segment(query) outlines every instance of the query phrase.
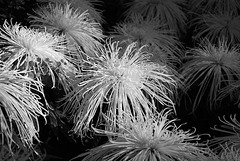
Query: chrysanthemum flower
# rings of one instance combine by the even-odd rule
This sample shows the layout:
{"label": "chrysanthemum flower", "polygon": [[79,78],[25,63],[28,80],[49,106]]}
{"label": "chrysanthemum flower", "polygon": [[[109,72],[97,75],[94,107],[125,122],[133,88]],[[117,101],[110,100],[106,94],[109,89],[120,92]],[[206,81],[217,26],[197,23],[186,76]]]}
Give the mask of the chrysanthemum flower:
{"label": "chrysanthemum flower", "polygon": [[175,66],[172,64],[178,63],[180,62],[181,52],[179,48],[181,47],[180,43],[170,30],[165,28],[166,24],[156,19],[143,19],[143,17],[138,15],[132,15],[129,19],[122,23],[120,23],[114,27],[114,31],[110,33],[112,38],[113,36],[113,40],[120,41],[121,46],[126,46],[130,43],[137,42],[139,47],[145,45],[149,46],[145,49],[147,50],[153,54],[153,55],[150,59],[156,62],[170,65],[171,67]]}
{"label": "chrysanthemum flower", "polygon": [[237,13],[240,9],[240,2],[237,0],[191,0],[190,2],[189,0],[189,5],[192,11],[197,12],[203,13],[207,13],[212,12],[210,13],[219,12],[227,12],[231,10],[232,11],[235,13]]}
{"label": "chrysanthemum flower", "polygon": [[[110,131],[105,131],[105,135],[106,134],[114,137],[106,143],[90,150],[83,154],[81,154],[76,158],[86,156],[82,161],[95,161],[99,160],[106,161],[117,161],[115,160],[124,161],[130,160],[135,161],[155,161],[159,160],[164,161],[201,161],[206,160],[210,152],[207,147],[202,144],[198,143],[200,139],[198,135],[194,135],[194,130],[192,133],[190,130],[186,131],[181,130],[178,126],[174,123],[175,119],[168,119],[171,114],[171,110],[166,109],[161,112],[153,116],[149,116],[145,118],[145,120],[140,119],[137,117],[133,117],[126,113],[125,114],[125,119],[119,119],[118,125],[121,130],[115,133]],[[103,133],[103,130],[98,132]]]}
{"label": "chrysanthemum flower", "polygon": [[43,103],[40,102],[41,97],[39,96],[42,95],[43,96],[42,90],[43,86],[42,83],[26,76],[26,71],[23,72],[15,70],[8,70],[5,66],[1,66],[0,73],[0,124],[1,144],[7,143],[11,147],[12,142],[17,143],[13,136],[14,131],[20,139],[24,145],[31,148],[33,145],[34,140],[39,142],[38,136],[39,128],[38,121],[38,117],[41,116],[45,117],[48,114],[47,109],[44,108]]}
{"label": "chrysanthemum flower", "polygon": [[157,19],[162,21],[166,23],[168,28],[172,30],[177,34],[179,35],[180,33],[185,32],[186,26],[186,22],[187,18],[182,8],[185,4],[185,0],[134,0],[127,3],[126,2],[126,6],[128,7],[128,9],[125,14],[127,17],[132,15],[133,14],[139,14],[148,19]]}
{"label": "chrysanthemum flower", "polygon": [[220,154],[219,155],[219,161],[239,161],[240,159],[240,149],[237,149],[233,146],[229,147],[225,147],[222,153]]}
{"label": "chrysanthemum flower", "polygon": [[[210,146],[216,146],[214,147],[215,151],[219,151],[224,153],[226,149],[231,150],[235,149],[235,150],[240,148],[240,135],[239,137],[240,131],[240,124],[238,120],[237,119],[236,114],[230,116],[230,121],[225,118],[227,117],[223,116],[222,120],[220,117],[219,119],[223,125],[218,126],[220,127],[215,126],[213,129],[218,132],[223,134],[226,136],[217,137],[213,138],[210,142]],[[239,156],[237,157],[240,157],[240,155],[238,154]],[[239,153],[239,149],[238,152]],[[229,148],[231,149],[228,149]]]}
{"label": "chrysanthemum flower", "polygon": [[[164,66],[150,62],[149,59],[151,54],[143,51],[144,46],[140,48],[136,48],[136,43],[129,44],[129,46],[124,50],[120,49],[118,42],[107,41],[105,47],[101,52],[101,56],[93,61],[85,61],[82,72],[78,74],[79,80],[78,87],[73,90],[73,92],[68,94],[66,98],[70,103],[66,108],[73,113],[75,125],[74,130],[76,133],[84,131],[81,129],[87,129],[91,123],[93,118],[99,110],[99,119],[102,113],[108,114],[106,115],[113,120],[110,125],[113,129],[117,127],[116,122],[117,117],[122,117],[124,112],[128,112],[135,116],[144,117],[143,115],[157,110],[154,105],[157,101],[164,106],[173,107],[174,104],[168,95],[176,84],[173,76],[168,73],[168,69]],[[107,107],[103,106],[105,103]]]}
{"label": "chrysanthemum flower", "polygon": [[217,43],[218,40],[223,38],[229,41],[233,44],[238,43],[240,42],[240,15],[237,14],[231,11],[227,12],[220,12],[212,14],[210,13],[204,14],[194,19],[194,25],[196,25],[194,39],[199,40],[197,39],[207,38],[213,43]]}
{"label": "chrysanthemum flower", "polygon": [[200,46],[192,49],[187,52],[186,57],[187,62],[182,66],[182,74],[185,78],[185,82],[187,90],[194,86],[198,86],[198,90],[196,91],[196,95],[193,104],[193,112],[201,101],[203,96],[207,96],[207,103],[208,101],[211,109],[212,109],[217,101],[218,95],[220,90],[230,84],[236,79],[240,79],[239,73],[240,71],[240,59],[239,50],[237,46],[230,46],[227,41],[223,40],[219,40],[218,45],[211,44],[209,41],[205,40]]}
{"label": "chrysanthemum flower", "polygon": [[93,19],[98,22],[100,23],[104,22],[104,21],[102,17],[102,11],[94,7],[100,5],[101,5],[102,1],[98,0],[40,0],[43,2],[49,2],[65,4],[65,3],[69,3],[72,8],[77,9],[81,11],[85,11],[88,10],[89,15],[91,19]]}
{"label": "chrysanthemum flower", "polygon": [[89,56],[96,56],[96,52],[101,44],[101,42],[104,36],[100,27],[100,24],[91,19],[87,10],[79,10],[81,9],[74,10],[67,2],[63,5],[58,3],[54,3],[52,4],[50,3],[46,6],[42,7],[35,11],[35,15],[31,15],[30,17],[32,20],[30,21],[33,27],[44,29],[46,28],[48,32],[58,34],[65,34],[70,46],[75,45],[76,49],[82,48]]}
{"label": "chrysanthemum flower", "polygon": [[[41,32],[37,30],[30,29],[26,27],[21,26],[18,24],[10,24],[5,21],[4,25],[0,30],[0,39],[1,37],[0,45],[3,47],[0,56],[1,60],[5,62],[9,67],[14,70],[29,71],[28,75],[41,81],[41,77],[45,75],[50,75],[53,81],[53,88],[55,85],[55,75],[56,73],[60,80],[62,80],[62,83],[66,81],[69,75],[76,71],[76,70],[73,64],[74,60],[64,54],[66,51],[65,42],[64,36],[58,36],[45,32]],[[65,82],[64,86],[68,86]]]}

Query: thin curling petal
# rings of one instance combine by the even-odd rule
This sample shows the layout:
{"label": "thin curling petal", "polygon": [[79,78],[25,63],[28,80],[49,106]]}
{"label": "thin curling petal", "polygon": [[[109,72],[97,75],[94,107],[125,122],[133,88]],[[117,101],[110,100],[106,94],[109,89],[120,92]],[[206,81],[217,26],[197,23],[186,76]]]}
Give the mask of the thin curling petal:
{"label": "thin curling petal", "polygon": [[53,4],[49,3],[49,5],[42,7],[35,11],[35,15],[30,15],[32,26],[38,28],[47,29],[50,33],[65,34],[70,46],[75,45],[75,50],[81,48],[90,56],[96,56],[98,49],[101,45],[101,41],[103,40],[104,36],[100,27],[100,24],[96,22],[89,18],[89,14],[87,10],[81,11],[83,10],[75,10],[71,8],[70,4],[66,3],[64,5],[56,3]]}
{"label": "thin curling petal", "polygon": [[39,141],[38,134],[39,130],[38,117],[42,116],[45,118],[49,111],[42,105],[44,104],[40,102],[41,98],[40,95],[44,96],[42,92],[43,84],[40,82],[32,79],[26,76],[26,73],[24,72],[13,70],[9,70],[5,67],[1,67],[0,72],[0,129],[1,137],[2,144],[7,143],[10,148],[12,143],[15,143],[15,139],[13,137],[13,133],[16,132],[22,142],[26,147],[31,148],[33,147],[34,141]]}
{"label": "thin curling petal", "polygon": [[113,139],[111,139],[106,143],[95,148],[91,149],[87,152],[79,155],[76,158],[85,156],[82,161],[95,161],[99,160],[108,161],[113,161],[117,160],[122,161],[129,161],[127,160],[136,161],[140,160],[143,161],[153,161],[157,160],[168,161],[201,161],[206,160],[209,155],[212,155],[206,145],[198,143],[199,139],[199,135],[194,135],[194,131],[184,131],[179,128],[174,124],[175,119],[171,120],[168,118],[171,114],[171,110],[166,109],[153,116],[149,115],[143,120],[137,117],[133,117],[127,113],[125,113],[125,119],[119,118],[118,121],[118,125],[120,130],[118,132],[95,130],[101,134],[104,133],[109,136],[113,136]]}
{"label": "thin curling petal", "polygon": [[[174,108],[174,104],[168,95],[173,91],[170,90],[172,86],[176,86],[176,81],[174,80],[172,75],[168,74],[168,70],[165,66],[161,66],[158,64],[152,63],[148,60],[152,54],[144,52],[143,47],[137,48],[135,43],[130,44],[124,51],[118,46],[118,42],[107,41],[105,47],[101,52],[101,56],[93,61],[86,61],[83,67],[83,72],[78,74],[79,79],[78,87],[73,90],[72,93],[68,94],[65,99],[69,102],[66,106],[66,110],[69,110],[73,114],[75,126],[73,130],[77,133],[82,133],[84,128],[88,128],[97,112],[95,111],[100,110],[100,117],[102,113],[106,113],[111,118],[110,127],[117,128],[116,122],[117,116],[122,116],[124,112],[130,112],[132,115],[144,118],[144,115],[156,111],[155,103],[158,102],[163,106],[172,107]],[[107,105],[107,109],[103,109],[103,104]],[[78,101],[82,100],[81,103]]]}
{"label": "thin curling petal", "polygon": [[46,32],[42,32],[24,27],[18,24],[9,24],[6,20],[2,28],[0,30],[0,37],[1,39],[0,44],[3,48],[0,54],[1,60],[5,62],[11,69],[15,70],[28,71],[29,76],[41,81],[41,77],[45,75],[50,75],[52,79],[54,88],[55,84],[55,74],[60,77],[61,77],[60,73],[64,73],[64,79],[67,79],[68,75],[77,71],[74,66],[74,60],[68,56],[65,55],[66,51],[65,43],[66,43],[63,36],[57,36]]}
{"label": "thin curling petal", "polygon": [[40,0],[43,1],[48,2],[59,3],[63,4],[68,3],[70,4],[72,8],[77,9],[81,11],[85,11],[88,10],[90,18],[100,23],[103,23],[104,21],[102,17],[102,12],[104,12],[100,10],[95,7],[95,6],[99,6],[102,5],[103,2],[99,0]]}
{"label": "thin curling petal", "polygon": [[219,154],[220,161],[239,161],[240,159],[240,149],[238,149],[233,146],[228,146],[230,147],[225,147],[222,153]]}
{"label": "thin curling petal", "polygon": [[[219,119],[222,124],[223,125],[216,126],[212,129],[214,130],[225,135],[226,136],[216,137],[211,140],[209,145],[216,148],[214,148],[215,151],[219,151],[225,153],[225,151],[224,150],[231,147],[235,149],[239,149],[240,147],[240,135],[239,137],[240,131],[240,124],[238,120],[236,115],[231,115],[229,120],[228,118],[227,120],[226,116],[223,116],[223,118],[218,117],[220,118]],[[230,150],[229,148],[228,150]]]}
{"label": "thin curling petal", "polygon": [[197,17],[193,20],[193,25],[195,25],[194,37],[195,41],[203,38],[207,38],[209,39],[211,43],[218,43],[219,39],[224,39],[232,43],[232,44],[236,44],[240,42],[240,18],[239,14],[237,14],[230,10],[229,12],[225,12],[209,13],[203,14]]}
{"label": "thin curling petal", "polygon": [[128,7],[127,12],[126,10],[125,15],[128,17],[134,14],[138,14],[142,16],[147,19],[157,19],[163,21],[167,24],[168,29],[173,30],[176,35],[180,36],[181,33],[185,33],[186,31],[186,24],[187,18],[183,10],[183,6],[185,6],[186,2],[185,0],[133,0],[133,1],[126,3],[126,7]]}
{"label": "thin curling petal", "polygon": [[189,1],[189,7],[191,11],[199,13],[207,13],[212,12],[210,13],[219,12],[224,12],[233,11],[234,13],[238,13],[240,9],[240,4],[239,0],[193,0]]}
{"label": "thin curling petal", "polygon": [[219,40],[217,45],[212,44],[209,40],[203,40],[199,46],[187,51],[186,58],[186,63],[181,67],[182,74],[185,79],[186,88],[187,92],[191,87],[198,86],[197,89],[196,95],[194,95],[193,106],[193,112],[197,108],[199,104],[202,100],[202,98],[206,96],[209,107],[212,109],[216,107],[216,103],[219,102],[218,97],[220,93],[221,89],[231,84],[236,79],[240,79],[239,75],[240,69],[240,59],[238,46],[230,46],[228,41],[223,40]]}

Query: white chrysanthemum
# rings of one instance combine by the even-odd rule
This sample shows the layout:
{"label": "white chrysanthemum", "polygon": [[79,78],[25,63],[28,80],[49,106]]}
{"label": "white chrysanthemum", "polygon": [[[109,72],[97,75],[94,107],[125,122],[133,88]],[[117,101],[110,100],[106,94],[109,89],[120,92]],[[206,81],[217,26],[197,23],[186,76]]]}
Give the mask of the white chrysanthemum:
{"label": "white chrysanthemum", "polygon": [[166,22],[167,25],[169,29],[173,30],[176,34],[180,35],[181,32],[185,32],[186,28],[186,24],[187,18],[182,8],[186,4],[185,0],[134,0],[132,1],[127,3],[128,10],[126,11],[125,15],[128,17],[134,14],[139,14],[148,19],[157,19]]}
{"label": "white chrysanthemum", "polygon": [[39,128],[38,121],[38,117],[41,116],[45,117],[47,114],[47,109],[45,109],[40,101],[41,98],[40,95],[44,96],[43,95],[42,90],[43,86],[41,82],[33,80],[33,79],[26,76],[26,72],[22,72],[14,70],[9,70],[5,67],[1,67],[0,72],[0,133],[2,138],[0,139],[3,143],[5,141],[11,148],[11,144],[16,141],[13,137],[13,133],[16,133],[25,146],[32,147],[34,140],[39,141],[38,136]]}
{"label": "white chrysanthemum", "polygon": [[100,27],[100,24],[96,22],[89,18],[89,14],[87,10],[81,11],[83,10],[75,10],[71,8],[70,4],[66,3],[64,5],[56,3],[50,4],[35,11],[35,15],[30,15],[32,26],[39,28],[46,29],[51,33],[64,34],[68,40],[70,45],[77,45],[76,48],[81,48],[90,56],[96,56],[97,54],[96,52],[101,45],[101,42],[104,36]]}
{"label": "white chrysanthemum", "polygon": [[82,161],[95,161],[99,160],[106,161],[117,161],[115,160],[124,161],[130,160],[135,161],[155,161],[159,160],[168,161],[205,161],[210,154],[209,149],[202,144],[198,143],[200,139],[198,135],[194,135],[194,132],[189,131],[183,131],[174,123],[175,119],[171,120],[168,118],[171,114],[171,111],[167,109],[158,114],[154,116],[149,116],[144,119],[146,120],[138,119],[138,117],[133,117],[125,113],[125,119],[119,119],[118,125],[121,130],[115,133],[110,131],[103,131],[95,130],[101,133],[106,132],[104,133],[110,136],[113,136],[113,139],[111,139],[106,143],[95,148],[91,149],[87,152],[78,156],[79,157],[87,156]]}
{"label": "white chrysanthemum", "polygon": [[[116,122],[117,117],[122,117],[123,112],[127,112],[132,113],[134,116],[145,117],[142,115],[151,113],[156,110],[155,103],[158,102],[163,105],[173,107],[174,104],[167,94],[171,94],[171,88],[176,85],[176,83],[173,76],[168,73],[168,69],[164,66],[150,62],[149,59],[151,54],[143,51],[144,47],[136,48],[136,43],[129,44],[129,46],[124,50],[120,49],[118,42],[111,42],[106,42],[106,46],[101,52],[101,57],[97,58],[93,61],[86,61],[83,67],[83,71],[78,75],[79,79],[78,88],[75,88],[72,93],[70,93],[65,97],[69,102],[69,106],[65,108],[71,111],[74,117],[75,126],[74,129],[75,132],[82,132],[82,128],[88,128],[98,109],[100,114],[98,118],[100,119],[102,113],[106,113],[113,121],[109,124],[113,129],[117,127]],[[104,103],[108,107],[102,107]]]}
{"label": "white chrysanthemum", "polygon": [[240,59],[239,50],[237,46],[230,46],[227,42],[223,40],[219,40],[217,45],[212,44],[208,41],[203,41],[200,46],[189,50],[186,55],[186,63],[182,67],[182,74],[185,78],[185,82],[187,90],[194,86],[199,86],[195,96],[193,103],[193,112],[202,100],[203,96],[207,96],[207,102],[209,102],[210,108],[213,108],[218,98],[219,93],[221,89],[232,83],[236,79],[240,79],[239,73],[240,71]]}
{"label": "white chrysanthemum", "polygon": [[218,39],[223,39],[227,40],[233,44],[239,43],[240,41],[240,15],[237,14],[231,11],[227,12],[222,12],[211,14],[210,13],[204,14],[194,19],[195,23],[194,25],[196,25],[194,39],[199,40],[197,39],[208,38],[212,43],[216,43],[220,40]]}
{"label": "white chrysanthemum", "polygon": [[[3,60],[10,68],[14,70],[29,71],[32,76],[33,77],[41,81],[41,76],[46,75],[51,75],[53,82],[53,86],[55,86],[55,74],[62,80],[67,79],[68,75],[77,71],[72,63],[75,61],[68,57],[63,53],[66,53],[65,41],[63,36],[58,36],[45,32],[41,32],[21,26],[17,24],[12,25],[5,22],[3,26],[0,30],[0,39],[1,37],[0,45],[3,45],[2,51],[0,54],[1,60]],[[64,85],[68,85],[64,83]]]}
{"label": "white chrysanthemum", "polygon": [[179,48],[180,47],[180,43],[170,30],[165,28],[166,26],[167,25],[158,20],[150,19],[143,19],[143,17],[138,15],[132,15],[131,18],[122,23],[119,23],[116,27],[115,25],[114,30],[111,34],[111,38],[112,36],[114,40],[122,42],[121,43],[121,45],[125,45],[126,46],[130,43],[137,42],[139,46],[148,45],[147,50],[153,54],[154,55],[150,58],[155,62],[159,62],[173,66],[174,63],[178,63],[180,62],[181,52]]}

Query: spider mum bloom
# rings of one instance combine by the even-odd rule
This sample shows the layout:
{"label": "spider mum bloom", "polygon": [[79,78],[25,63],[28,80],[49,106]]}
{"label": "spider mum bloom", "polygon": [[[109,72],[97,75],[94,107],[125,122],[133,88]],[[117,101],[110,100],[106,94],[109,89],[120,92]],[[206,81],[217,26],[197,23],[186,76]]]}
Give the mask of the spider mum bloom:
{"label": "spider mum bloom", "polygon": [[41,76],[46,75],[50,75],[53,81],[53,88],[55,85],[55,74],[57,74],[62,81],[65,82],[69,75],[77,71],[72,63],[74,60],[64,54],[66,51],[65,42],[64,36],[58,36],[45,32],[41,32],[21,26],[18,24],[10,24],[5,21],[3,28],[0,29],[0,39],[1,37],[0,45],[2,45],[2,51],[0,54],[1,59],[13,70],[32,71],[27,73],[27,74],[38,80],[41,80]]}
{"label": "spider mum bloom", "polygon": [[79,9],[80,11],[84,11],[88,10],[89,15],[91,19],[100,23],[103,23],[104,21],[102,17],[102,11],[98,9],[95,8],[95,6],[101,5],[102,2],[98,0],[41,0],[41,1],[57,3],[65,4],[66,3],[70,4],[71,7],[75,9]]}
{"label": "spider mum bloom", "polygon": [[240,8],[240,4],[238,0],[191,0],[190,2],[189,0],[189,5],[192,11],[197,12],[204,13],[208,12],[206,13],[212,12],[210,13],[217,12],[227,12],[231,10],[232,11],[235,13],[237,13],[238,12]]}
{"label": "spider mum bloom", "polygon": [[1,65],[0,74],[0,125],[1,143],[4,144],[5,140],[10,148],[12,143],[17,143],[13,136],[15,131],[17,135],[18,135],[23,144],[28,147],[32,148],[34,140],[39,141],[38,136],[39,128],[38,121],[38,117],[42,116],[45,118],[48,112],[43,106],[43,105],[40,101],[40,95],[34,93],[38,93],[43,96],[42,90],[43,86],[41,82],[33,80],[33,79],[26,76],[26,72],[23,72],[15,70],[9,70],[5,67]]}
{"label": "spider mum bloom", "polygon": [[[125,111],[133,114],[132,115],[144,118],[144,115],[151,113],[156,110],[155,103],[158,102],[164,106],[170,107],[174,107],[174,104],[167,94],[172,93],[170,89],[176,86],[176,82],[173,76],[168,73],[168,69],[164,66],[160,66],[159,64],[151,63],[149,60],[151,54],[143,51],[144,46],[140,48],[136,48],[136,43],[129,44],[129,46],[124,50],[121,49],[118,42],[106,41],[106,44],[101,51],[101,56],[92,61],[85,61],[82,72],[76,76],[80,78],[77,89],[76,88],[64,98],[69,101],[68,105],[66,105],[66,109],[71,111],[73,115],[75,124],[74,130],[76,133],[81,132],[88,128],[93,118],[99,109],[99,118],[102,113],[105,113],[112,120],[109,127],[113,127],[113,131],[117,127],[116,122],[117,116],[121,117]],[[107,109],[103,107],[103,104],[107,105]]]}
{"label": "spider mum bloom", "polygon": [[185,14],[182,9],[182,7],[186,4],[185,0],[138,0],[134,0],[125,4],[128,8],[125,14],[128,17],[134,14],[138,14],[148,19],[157,19],[161,21],[166,22],[168,29],[172,30],[178,35],[180,35],[180,33],[184,33],[186,28],[186,24],[187,18]]}
{"label": "spider mum bloom", "polygon": [[70,46],[75,45],[75,50],[81,48],[90,56],[96,56],[98,49],[101,45],[100,41],[105,37],[104,36],[100,27],[100,24],[96,22],[89,18],[89,14],[87,10],[83,11],[79,9],[75,10],[71,8],[70,4],[66,3],[64,5],[57,3],[50,3],[46,6],[42,7],[35,11],[35,15],[30,15],[32,26],[38,28],[45,29],[46,28],[48,32],[53,33],[61,34],[65,34]]}
{"label": "spider mum bloom", "polygon": [[199,17],[195,18],[194,23],[195,26],[196,24],[194,39],[199,40],[197,39],[207,38],[213,43],[217,43],[218,40],[223,38],[227,40],[233,44],[239,43],[240,41],[240,16],[237,14],[231,11],[227,12],[221,12],[213,14],[207,13],[209,14],[204,14]]}
{"label": "spider mum bloom", "polygon": [[220,161],[239,161],[240,159],[240,149],[237,149],[233,146],[229,147],[226,147],[221,154],[219,154]]}
{"label": "spider mum bloom", "polygon": [[239,138],[240,130],[240,124],[235,114],[230,116],[230,120],[226,119],[226,118],[224,115],[223,118],[221,118],[219,117],[220,122],[223,124],[218,127],[216,126],[212,129],[214,130],[222,133],[226,136],[216,137],[211,140],[210,139],[210,144],[212,147],[215,146],[215,151],[219,151],[224,154],[226,154],[226,151],[224,150],[227,150],[227,152],[233,152],[234,148],[238,153],[238,157],[240,157],[239,153],[240,143],[240,136]]}
{"label": "spider mum bloom", "polygon": [[114,27],[114,31],[112,33],[111,31],[111,36],[114,40],[119,41],[120,41],[121,45],[126,46],[130,43],[137,42],[139,47],[140,46],[146,45],[149,47],[145,48],[154,55],[150,58],[150,59],[156,62],[160,62],[161,63],[170,65],[171,67],[175,66],[173,64],[182,62],[180,61],[181,53],[179,47],[181,46],[180,43],[170,30],[165,28],[166,24],[156,19],[145,19],[141,16],[137,15],[132,15],[129,19],[122,23],[120,23]]}
{"label": "spider mum bloom", "polygon": [[[135,161],[139,160],[144,161],[154,160],[173,161],[184,161],[182,160],[191,161],[199,161],[206,160],[208,154],[210,154],[207,148],[202,144],[198,143],[199,139],[199,135],[194,135],[194,130],[192,133],[190,130],[186,131],[182,130],[174,124],[175,119],[170,120],[168,117],[171,115],[171,110],[166,109],[157,114],[146,117],[145,120],[140,119],[137,117],[133,117],[125,113],[125,119],[119,119],[118,125],[121,130],[119,132],[115,133],[108,131],[104,133],[110,136],[114,136],[112,139],[110,138],[109,142],[95,148],[91,149],[87,152],[80,155],[76,158],[86,156],[82,161],[94,161],[98,160],[109,161],[116,161],[114,160],[125,161],[130,160]],[[103,133],[101,130],[99,133]]]}
{"label": "spider mum bloom", "polygon": [[187,52],[186,57],[187,62],[182,66],[182,74],[185,79],[186,88],[188,91],[191,87],[193,88],[196,84],[198,89],[196,92],[196,95],[193,102],[193,112],[199,104],[201,102],[202,98],[206,96],[209,103],[211,109],[215,107],[220,90],[225,87],[232,83],[235,79],[239,79],[240,65],[239,60],[240,62],[239,50],[237,46],[230,46],[227,41],[223,40],[219,40],[218,45],[211,44],[208,40],[204,40],[200,45],[200,46],[192,49]]}

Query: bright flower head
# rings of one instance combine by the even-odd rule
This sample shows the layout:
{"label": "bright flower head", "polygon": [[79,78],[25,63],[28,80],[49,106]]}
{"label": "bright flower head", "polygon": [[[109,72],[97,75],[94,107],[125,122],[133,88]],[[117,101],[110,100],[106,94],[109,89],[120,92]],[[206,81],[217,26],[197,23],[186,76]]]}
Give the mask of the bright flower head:
{"label": "bright flower head", "polygon": [[[143,51],[144,46],[140,48],[136,48],[136,43],[129,44],[129,46],[124,50],[120,49],[118,42],[107,41],[105,47],[101,52],[101,57],[97,58],[93,61],[86,61],[83,67],[83,71],[78,75],[79,79],[78,87],[73,90],[74,91],[65,98],[70,101],[69,105],[67,109],[72,111],[76,125],[74,129],[75,132],[81,132],[83,128],[88,128],[93,118],[96,114],[98,109],[100,110],[100,115],[107,112],[107,116],[113,121],[109,124],[114,129],[117,127],[116,122],[117,117],[123,117],[123,112],[128,112],[135,116],[144,118],[144,116],[157,110],[154,103],[158,102],[164,106],[170,107],[174,107],[174,104],[167,94],[171,94],[171,90],[176,84],[173,76],[168,73],[168,69],[164,66],[160,66],[159,64],[151,63],[149,60],[151,54]],[[104,103],[107,107],[103,106]],[[82,99],[80,104],[80,100]]]}
{"label": "bright flower head", "polygon": [[[198,144],[199,136],[195,135],[194,136],[194,132],[181,130],[179,126],[178,128],[174,123],[175,119],[171,120],[168,118],[171,114],[171,110],[167,109],[153,116],[149,116],[144,119],[146,120],[138,119],[138,117],[133,117],[126,113],[125,114],[125,119],[119,119],[118,125],[120,130],[116,133],[109,131],[105,131],[105,134],[111,136],[115,139],[110,139],[109,142],[98,147],[94,148],[83,154],[80,154],[81,157],[87,155],[82,161],[95,161],[99,160],[108,161],[116,161],[114,160],[125,161],[129,160],[134,161],[155,161],[159,160],[164,161],[202,161],[207,159],[207,155],[210,155],[208,148],[204,148],[202,144]],[[103,133],[103,130],[98,132]]]}
{"label": "bright flower head", "polygon": [[0,37],[1,39],[0,44],[3,46],[2,51],[0,54],[1,60],[5,62],[11,69],[15,70],[28,71],[29,76],[41,80],[42,75],[50,75],[53,81],[53,88],[55,85],[55,74],[62,80],[67,79],[68,75],[77,71],[72,63],[75,61],[68,57],[63,53],[66,53],[65,41],[64,36],[57,36],[46,32],[42,32],[24,27],[17,24],[12,25],[5,22],[3,26],[0,30]]}
{"label": "bright flower head", "polygon": [[100,40],[101,42],[104,36],[100,27],[100,24],[91,19],[87,10],[81,10],[79,9],[75,10],[67,3],[63,4],[53,3],[54,4],[49,3],[49,5],[42,7],[35,11],[35,15],[30,15],[32,26],[39,28],[44,29],[46,28],[48,32],[56,34],[62,34],[66,35],[66,37],[70,46],[75,45],[75,50],[82,49],[90,56],[96,56],[96,52],[101,45]]}

